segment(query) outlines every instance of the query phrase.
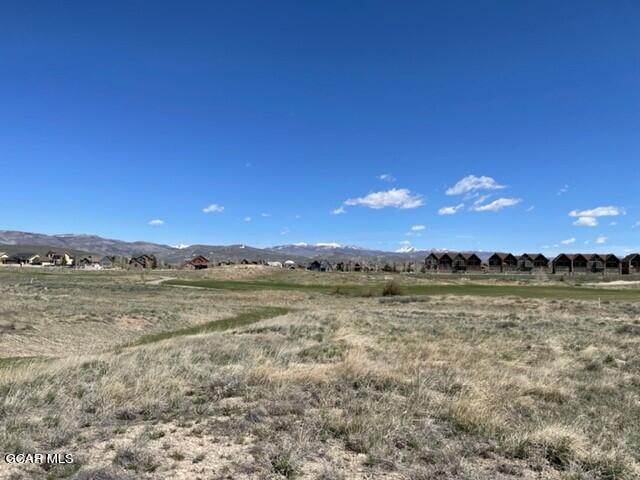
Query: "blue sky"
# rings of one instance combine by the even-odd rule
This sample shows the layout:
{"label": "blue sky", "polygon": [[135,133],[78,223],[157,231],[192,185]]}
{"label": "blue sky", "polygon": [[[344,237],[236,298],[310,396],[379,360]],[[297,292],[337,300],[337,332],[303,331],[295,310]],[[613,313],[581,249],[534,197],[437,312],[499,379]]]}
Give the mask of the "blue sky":
{"label": "blue sky", "polygon": [[142,239],[170,244],[249,244],[259,246],[299,242],[335,242],[389,250],[403,247],[529,251],[640,250],[640,28],[640,4],[632,1],[448,2],[23,2],[4,5],[0,23],[0,228],[53,233],[91,233],[129,240]]}

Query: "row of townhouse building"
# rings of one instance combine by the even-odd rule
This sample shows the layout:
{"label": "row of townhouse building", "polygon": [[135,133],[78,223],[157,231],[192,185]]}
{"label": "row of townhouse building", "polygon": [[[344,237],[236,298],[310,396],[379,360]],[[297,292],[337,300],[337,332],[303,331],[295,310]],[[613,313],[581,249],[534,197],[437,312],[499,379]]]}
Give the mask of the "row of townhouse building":
{"label": "row of townhouse building", "polygon": [[493,253],[484,263],[476,253],[452,252],[435,252],[428,255],[425,260],[425,270],[433,272],[480,272],[484,271],[497,273],[546,271],[550,273],[600,273],[627,274],[640,273],[640,254],[633,253],[621,258],[613,254],[583,253],[562,253],[550,259],[541,253],[526,253],[517,256],[510,253]]}

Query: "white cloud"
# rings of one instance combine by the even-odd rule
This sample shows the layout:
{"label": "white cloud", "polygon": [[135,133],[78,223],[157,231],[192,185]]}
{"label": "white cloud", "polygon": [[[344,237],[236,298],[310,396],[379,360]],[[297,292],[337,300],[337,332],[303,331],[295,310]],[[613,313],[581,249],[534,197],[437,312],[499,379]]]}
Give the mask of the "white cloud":
{"label": "white cloud", "polygon": [[640,221],[637,221],[632,227],[632,228],[636,228],[640,227]]}
{"label": "white cloud", "polygon": [[337,208],[331,211],[333,212],[330,212],[334,215],[336,215],[345,214],[346,212],[345,208],[341,206]]}
{"label": "white cloud", "polygon": [[614,221],[612,221],[608,224],[611,226],[615,226],[618,225],[618,222]]}
{"label": "white cloud", "polygon": [[522,201],[518,198],[499,198],[491,202],[483,205],[474,205],[471,209],[478,212],[489,211],[495,212],[500,210],[504,208],[516,205]]}
{"label": "white cloud", "polygon": [[473,175],[469,175],[458,181],[454,186],[447,189],[446,192],[447,195],[459,195],[480,190],[496,190],[505,188],[505,186],[498,184],[492,177],[484,176],[477,177]]}
{"label": "white cloud", "polygon": [[591,209],[579,211],[580,210],[573,210],[569,212],[569,216],[574,217],[593,217],[614,216],[623,215],[626,213],[624,209],[616,206],[602,206]]}
{"label": "white cloud", "polygon": [[359,205],[374,209],[380,209],[390,207],[402,209],[410,209],[419,207],[425,204],[422,196],[418,194],[414,194],[408,189],[394,189],[371,193],[363,197],[348,199],[343,203],[348,206],[354,206]]}
{"label": "white cloud", "polygon": [[601,235],[597,237],[595,241],[596,244],[605,244],[607,241],[607,237],[602,235]]}
{"label": "white cloud", "polygon": [[532,212],[535,208],[535,206],[533,205],[529,207],[526,210],[526,212]]}
{"label": "white cloud", "polygon": [[216,204],[211,204],[201,210],[205,213],[220,213],[224,211],[224,207],[220,205]]}
{"label": "white cloud", "polygon": [[148,222],[149,225],[154,226],[160,226],[164,225],[164,221],[160,219],[153,219]]}
{"label": "white cloud", "polygon": [[564,186],[560,188],[557,192],[557,195],[560,196],[567,192],[569,189],[569,185],[565,184]]}
{"label": "white cloud", "polygon": [[425,230],[426,227],[423,225],[414,225],[411,227],[411,231],[421,231]]}
{"label": "white cloud", "polygon": [[250,222],[252,221],[252,217],[248,216],[246,216],[245,218],[244,216],[244,221],[246,222]]}
{"label": "white cloud", "polygon": [[261,213],[261,217],[267,218],[273,216],[269,213]]}
{"label": "white cloud", "polygon": [[455,214],[464,207],[464,203],[461,203],[455,206],[449,206],[443,207],[438,210],[438,214],[441,215],[453,215]]}
{"label": "white cloud", "polygon": [[395,182],[396,180],[396,179],[393,175],[387,174],[382,174],[377,177],[380,180],[388,182]]}
{"label": "white cloud", "polygon": [[564,245],[570,245],[575,243],[576,241],[576,239],[572,237],[573,238],[566,239],[561,241],[560,243]]}
{"label": "white cloud", "polygon": [[288,227],[285,227],[281,230],[280,235],[287,235],[290,231]]}
{"label": "white cloud", "polygon": [[586,216],[584,217],[579,217],[575,222],[574,220],[573,225],[578,226],[583,226],[594,227],[598,225],[598,220],[594,217]]}
{"label": "white cloud", "polygon": [[577,220],[573,222],[573,225],[582,226],[594,227],[598,225],[598,218],[600,217],[626,215],[625,209],[615,206],[602,206],[591,209],[583,210],[573,210],[569,212],[569,217],[577,217]]}

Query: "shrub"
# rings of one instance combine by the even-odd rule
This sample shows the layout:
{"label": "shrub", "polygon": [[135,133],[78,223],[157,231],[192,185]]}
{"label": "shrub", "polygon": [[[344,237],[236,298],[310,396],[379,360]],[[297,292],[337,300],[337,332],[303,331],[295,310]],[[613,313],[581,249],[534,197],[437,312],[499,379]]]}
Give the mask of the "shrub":
{"label": "shrub", "polygon": [[394,296],[401,295],[402,293],[402,289],[398,283],[392,280],[389,280],[384,286],[382,292],[382,296]]}

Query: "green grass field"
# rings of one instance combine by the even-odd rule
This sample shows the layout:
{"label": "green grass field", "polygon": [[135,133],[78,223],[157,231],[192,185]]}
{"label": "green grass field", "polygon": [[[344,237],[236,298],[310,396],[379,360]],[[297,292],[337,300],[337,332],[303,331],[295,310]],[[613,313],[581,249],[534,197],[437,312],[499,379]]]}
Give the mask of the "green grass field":
{"label": "green grass field", "polygon": [[290,310],[286,308],[272,307],[265,307],[256,310],[242,313],[226,319],[210,321],[204,324],[142,336],[136,341],[127,346],[138,346],[157,342],[177,337],[225,331],[230,329],[242,327],[256,322],[288,313]]}
{"label": "green grass field", "polygon": [[[490,297],[514,296],[527,298],[617,301],[625,301],[636,302],[640,301],[640,289],[613,289],[591,288],[573,286],[509,285],[465,284],[452,285],[448,284],[432,284],[426,285],[414,284],[400,286],[401,294],[414,295],[466,295]],[[268,281],[194,280],[171,280],[163,283],[165,285],[182,286],[241,291],[270,290],[286,290],[315,292],[329,294],[337,294],[357,296],[380,296],[385,284],[357,285],[353,284],[339,285],[302,284]]]}

